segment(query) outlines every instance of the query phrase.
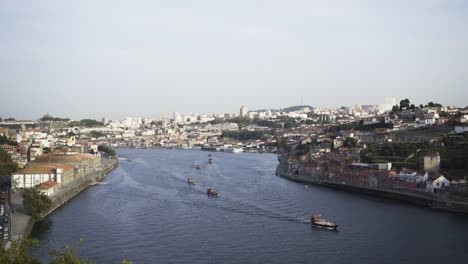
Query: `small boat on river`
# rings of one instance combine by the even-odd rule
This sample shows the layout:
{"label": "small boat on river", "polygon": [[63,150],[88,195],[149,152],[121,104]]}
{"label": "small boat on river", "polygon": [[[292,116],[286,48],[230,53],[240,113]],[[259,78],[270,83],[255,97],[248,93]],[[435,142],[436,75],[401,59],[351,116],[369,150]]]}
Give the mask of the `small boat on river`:
{"label": "small boat on river", "polygon": [[197,164],[196,166],[195,164],[196,169],[200,169],[199,170],[201,169],[201,165]]}
{"label": "small boat on river", "polygon": [[196,185],[198,183],[191,177],[189,177],[187,181],[188,183],[188,184],[192,185]]}
{"label": "small boat on river", "polygon": [[213,196],[217,197],[219,196],[218,192],[214,189],[210,188],[207,189],[207,193],[209,196]]}
{"label": "small boat on river", "polygon": [[336,224],[328,221],[325,219],[320,215],[313,215],[311,218],[311,223],[313,227],[317,227],[326,229],[331,230],[335,230],[337,229],[339,225]]}

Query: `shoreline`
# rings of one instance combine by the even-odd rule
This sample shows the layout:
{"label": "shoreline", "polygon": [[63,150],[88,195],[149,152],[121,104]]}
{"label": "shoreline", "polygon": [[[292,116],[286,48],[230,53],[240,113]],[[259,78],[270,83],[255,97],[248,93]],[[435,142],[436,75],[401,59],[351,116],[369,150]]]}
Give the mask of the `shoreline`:
{"label": "shoreline", "polygon": [[309,177],[296,175],[294,176],[288,173],[280,172],[278,170],[277,175],[282,178],[295,182],[312,184],[317,186],[321,186],[351,192],[369,195],[369,196],[380,197],[404,202],[415,205],[426,207],[432,209],[446,212],[468,214],[468,204],[466,203],[454,201],[446,201],[434,197],[432,198],[428,196],[415,194],[402,191],[379,189],[370,188],[334,182],[323,180],[313,179]]}
{"label": "shoreline", "polygon": [[[44,214],[44,218],[46,217],[60,207],[65,204],[90,186],[92,186],[106,178],[109,173],[118,167],[119,161],[117,157],[111,159],[110,164],[101,164],[101,166],[83,178],[68,190],[64,190],[51,198],[52,204],[48,212]],[[7,247],[11,241],[16,241],[20,242],[24,237],[29,237],[34,227],[35,221],[32,220],[31,216],[26,213],[22,205],[22,199],[18,191],[11,195],[15,195],[15,204],[16,212],[12,216],[11,224],[12,234],[11,240],[7,242]]]}

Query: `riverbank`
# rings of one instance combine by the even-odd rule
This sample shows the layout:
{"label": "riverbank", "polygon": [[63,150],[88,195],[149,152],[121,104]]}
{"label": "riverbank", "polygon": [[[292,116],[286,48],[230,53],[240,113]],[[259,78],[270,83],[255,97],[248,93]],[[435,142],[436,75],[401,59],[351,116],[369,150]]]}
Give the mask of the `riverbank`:
{"label": "riverbank", "polygon": [[[107,175],[109,173],[117,167],[119,162],[117,158],[103,159],[101,165],[92,172],[79,179],[72,185],[60,190],[59,192],[51,197],[52,205],[50,209],[44,216],[45,217],[80,193],[88,187],[94,185],[98,182],[102,181]],[[12,214],[11,228],[12,230],[12,241],[20,241],[24,237],[28,237],[33,229],[34,223],[30,215],[28,215],[23,206],[23,198],[20,191],[12,193],[12,205],[16,212]]]}
{"label": "riverbank", "polygon": [[102,167],[91,173],[82,178],[81,180],[61,191],[55,195],[51,197],[52,205],[50,209],[44,216],[45,217],[51,213],[88,187],[92,186],[101,181],[106,177],[108,173],[115,169],[118,165],[118,158],[113,158],[105,160],[108,162],[103,162]]}
{"label": "riverbank", "polygon": [[346,184],[323,180],[315,179],[305,176],[295,175],[279,171],[278,170],[277,175],[288,180],[301,183],[305,183],[347,191],[391,199],[405,202],[416,205],[428,207],[439,210],[456,213],[468,213],[468,203],[460,202],[458,201],[444,200],[437,197],[433,197],[429,194],[418,194],[401,191],[393,190],[370,188]]}

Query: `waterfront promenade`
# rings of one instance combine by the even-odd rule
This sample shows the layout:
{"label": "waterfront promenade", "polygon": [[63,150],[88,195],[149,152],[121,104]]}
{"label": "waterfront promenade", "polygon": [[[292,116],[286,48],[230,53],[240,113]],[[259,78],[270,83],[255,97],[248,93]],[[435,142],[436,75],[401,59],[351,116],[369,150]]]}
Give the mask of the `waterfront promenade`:
{"label": "waterfront promenade", "polygon": [[11,226],[11,241],[20,241],[25,234],[29,234],[33,225],[31,216],[27,214],[25,210],[23,204],[23,200],[22,193],[23,192],[19,191],[11,194],[11,204],[14,211],[12,215]]}
{"label": "waterfront promenade", "polygon": [[[92,172],[76,180],[70,185],[60,190],[51,197],[52,205],[49,211],[43,216],[45,217],[88,187],[105,178],[107,174],[118,166],[118,158],[107,158],[101,160],[101,165]],[[30,215],[28,215],[23,205],[22,191],[16,191],[11,194],[11,204],[15,211],[12,215],[11,226],[11,241],[21,241],[22,238],[29,236],[34,224],[34,223]]]}
{"label": "waterfront promenade", "polygon": [[319,179],[312,178],[307,176],[299,175],[278,171],[277,174],[281,177],[292,181],[317,185],[326,187],[355,192],[402,201],[413,204],[429,207],[435,209],[452,212],[463,213],[468,213],[468,202],[455,200],[445,195],[437,195],[432,193],[408,191],[402,189],[400,190],[392,189],[372,188],[335,182]]}

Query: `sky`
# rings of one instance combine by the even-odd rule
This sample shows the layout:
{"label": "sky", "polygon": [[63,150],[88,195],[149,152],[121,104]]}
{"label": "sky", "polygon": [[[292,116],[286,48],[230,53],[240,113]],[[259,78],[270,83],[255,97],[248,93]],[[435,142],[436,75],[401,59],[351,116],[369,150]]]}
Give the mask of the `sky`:
{"label": "sky", "polygon": [[76,0],[0,1],[0,118],[14,117],[18,119],[36,119],[48,113],[54,116],[76,119],[89,118],[159,117],[162,112],[169,116],[175,111],[182,113],[237,113],[242,104],[250,109],[281,108],[302,103],[318,107],[353,106],[357,104],[382,104],[385,97],[408,98],[417,105],[431,101],[447,105],[468,106],[468,0],[310,0],[162,1]]}

